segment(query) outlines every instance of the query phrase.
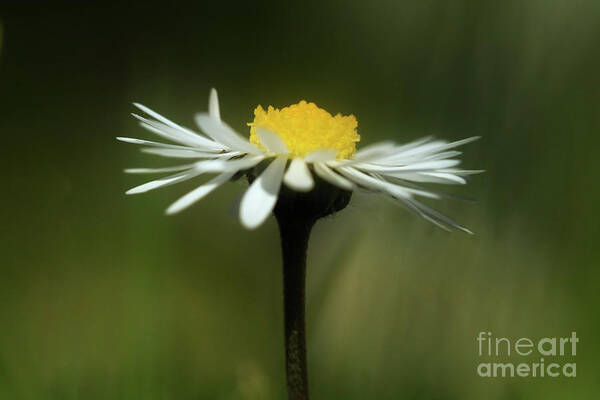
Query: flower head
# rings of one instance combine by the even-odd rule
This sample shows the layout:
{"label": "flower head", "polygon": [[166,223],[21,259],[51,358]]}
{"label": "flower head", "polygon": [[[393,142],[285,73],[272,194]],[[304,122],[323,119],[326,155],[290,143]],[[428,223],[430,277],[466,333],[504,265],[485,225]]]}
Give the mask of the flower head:
{"label": "flower head", "polygon": [[248,124],[251,128],[250,133],[250,142],[255,144],[264,149],[257,133],[257,128],[263,128],[275,133],[284,143],[289,151],[290,157],[304,157],[312,152],[323,149],[336,150],[338,159],[348,159],[356,152],[356,143],[361,139],[356,130],[358,124],[354,115],[344,116],[338,113],[335,117],[315,104],[303,101],[280,110],[269,106],[266,112],[260,105],[254,110],[255,117],[253,122]]}
{"label": "flower head", "polygon": [[460,161],[454,158],[461,153],[452,149],[479,138],[473,137],[453,142],[423,138],[404,145],[387,142],[371,145],[357,151],[356,146],[360,139],[357,130],[357,119],[353,116],[332,115],[314,104],[305,101],[279,110],[269,106],[266,111],[260,106],[256,107],[254,121],[250,124],[250,138],[244,138],[221,120],[217,93],[214,89],[210,92],[208,113],[197,113],[196,122],[204,135],[183,127],[140,104],[134,104],[151,118],[133,114],[144,128],[176,144],[169,144],[137,139],[118,137],[121,141],[144,145],[141,151],[165,157],[191,160],[186,164],[163,168],[142,168],[125,170],[130,173],[175,173],[130,189],[127,194],[141,193],[194,178],[207,173],[218,174],[213,179],[199,186],[179,199],[166,210],[168,214],[176,213],[188,207],[240,173],[246,173],[252,181],[240,204],[240,221],[246,228],[253,229],[262,224],[276,206],[282,183],[287,186],[286,191],[311,192],[316,187],[331,186],[343,191],[364,190],[383,194],[398,201],[407,208],[444,229],[450,227],[471,233],[467,229],[420,202],[417,197],[438,199],[444,196],[429,189],[419,187],[414,183],[465,184],[464,176],[482,171],[456,168]]}

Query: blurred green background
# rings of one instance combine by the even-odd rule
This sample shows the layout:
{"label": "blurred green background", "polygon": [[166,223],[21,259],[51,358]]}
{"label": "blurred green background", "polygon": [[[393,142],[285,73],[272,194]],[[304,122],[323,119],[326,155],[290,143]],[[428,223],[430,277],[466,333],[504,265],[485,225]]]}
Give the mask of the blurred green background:
{"label": "blurred green background", "polygon": [[[478,199],[475,204],[440,202],[433,205],[477,232],[475,236],[444,232],[376,196],[355,196],[346,211],[318,224],[311,239],[308,276],[308,335],[311,392],[315,399],[596,399],[600,386],[598,237],[600,93],[600,2],[595,0],[465,1],[333,1],[313,2],[221,2],[172,9],[163,4],[109,6],[16,4],[1,6],[0,103],[1,161],[3,165],[0,288],[0,399],[281,399],[284,395],[280,253],[276,225],[272,219],[257,231],[244,231],[230,213],[245,183],[229,184],[182,214],[166,218],[164,209],[199,181],[169,187],[146,195],[126,197],[123,192],[145,178],[121,173],[125,167],[157,166],[160,160],[114,140],[116,136],[150,137],[129,115],[136,100],[191,128],[195,111],[206,110],[209,87],[219,88],[223,118],[243,133],[256,104],[284,106],[305,98],[334,113],[356,114],[363,145],[388,138],[401,142],[431,134],[450,140],[481,134],[482,140],[464,148],[464,166],[488,170],[465,186],[447,190]],[[478,378],[477,332],[488,331],[507,338],[579,335],[576,378]]]}

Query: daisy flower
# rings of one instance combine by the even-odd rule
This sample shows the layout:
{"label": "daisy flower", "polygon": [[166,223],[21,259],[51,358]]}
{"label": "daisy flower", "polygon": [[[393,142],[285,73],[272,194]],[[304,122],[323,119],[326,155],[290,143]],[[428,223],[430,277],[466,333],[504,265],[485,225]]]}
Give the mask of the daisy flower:
{"label": "daisy flower", "polygon": [[293,192],[311,192],[315,187],[316,181],[323,181],[344,191],[361,190],[381,194],[394,200],[420,216],[445,229],[452,228],[471,233],[468,229],[422,203],[417,198],[441,199],[445,195],[417,185],[423,183],[452,184],[466,184],[464,177],[483,171],[459,169],[460,160],[455,158],[462,153],[454,149],[479,138],[474,137],[452,142],[427,137],[402,145],[387,141],[356,149],[360,137],[357,131],[357,119],[353,116],[332,115],[314,104],[304,101],[281,109],[256,107],[254,121],[248,124],[250,128],[249,138],[243,137],[221,119],[217,94],[214,89],[210,91],[208,112],[196,114],[195,120],[202,133],[181,126],[140,104],[133,104],[148,117],[132,114],[144,128],[171,142],[171,144],[119,136],[118,140],[143,146],[142,152],[170,158],[188,160],[185,164],[162,168],[144,168],[126,169],[127,173],[174,173],[168,176],[148,182],[128,190],[126,194],[136,194],[171,185],[207,174],[217,174],[214,178],[181,197],[167,208],[167,215],[180,212],[232,179],[246,173],[252,182],[242,198],[239,213],[241,224],[248,229],[256,228],[264,222],[276,206],[283,185]]}
{"label": "daisy flower", "polygon": [[259,227],[272,212],[279,223],[283,265],[284,340],[288,396],[289,400],[308,400],[308,379],[305,328],[305,290],[306,256],[311,228],[318,219],[345,208],[356,189],[384,195],[444,229],[452,228],[472,233],[451,219],[421,203],[418,198],[440,199],[447,196],[417,185],[424,183],[465,184],[464,176],[482,171],[459,169],[457,147],[477,139],[473,137],[453,142],[423,138],[401,146],[391,142],[383,142],[357,150],[356,146],[360,139],[356,117],[330,114],[316,105],[305,101],[280,109],[269,106],[266,110],[259,106],[255,109],[248,139],[238,134],[221,119],[217,94],[214,89],[210,92],[208,113],[197,113],[195,120],[203,134],[183,127],[142,105],[134,104],[149,117],[133,114],[143,127],[173,143],[170,144],[146,140],[118,137],[122,141],[143,145],[142,151],[164,157],[188,160],[186,164],[163,168],[139,168],[125,170],[130,173],[174,173],[130,189],[127,194],[141,193],[191,179],[204,174],[217,174],[214,178],[202,184],[173,203],[167,210],[167,214],[174,214],[190,206],[226,182],[246,174],[250,184],[240,203],[239,217],[243,226],[250,229]]}

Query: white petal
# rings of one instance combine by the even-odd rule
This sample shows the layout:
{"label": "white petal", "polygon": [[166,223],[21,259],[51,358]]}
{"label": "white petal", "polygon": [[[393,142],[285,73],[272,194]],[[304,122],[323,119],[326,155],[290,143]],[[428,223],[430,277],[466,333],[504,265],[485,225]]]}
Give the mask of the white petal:
{"label": "white petal", "polygon": [[273,153],[278,154],[288,154],[289,152],[285,144],[277,134],[265,128],[256,127],[256,132],[262,145],[268,150]]}
{"label": "white petal", "polygon": [[395,151],[396,145],[390,141],[375,143],[360,149],[355,153],[354,158],[358,160],[365,161],[369,159],[386,156]]}
{"label": "white petal", "polygon": [[195,117],[196,122],[202,130],[205,133],[216,141],[225,145],[230,148],[252,154],[261,154],[264,152],[252,144],[246,139],[237,134],[235,131],[225,124],[216,120],[206,113],[198,113]]}
{"label": "white petal", "polygon": [[164,138],[184,145],[191,146],[203,151],[213,151],[218,152],[226,149],[226,147],[200,135],[196,135],[192,137],[158,122],[147,120],[149,122],[140,122],[140,126]]}
{"label": "white petal", "polygon": [[418,171],[416,172],[409,172],[397,175],[382,174],[388,178],[397,179],[403,181],[420,182],[424,182],[446,184],[453,184],[458,183],[462,184],[466,182],[465,180],[457,175],[445,173],[429,172]]}
{"label": "white petal", "polygon": [[423,191],[427,193],[427,195],[420,193],[416,193],[419,195],[424,195],[427,197],[439,199],[449,199],[466,203],[474,203],[474,200],[469,198],[449,194],[440,192],[429,188],[426,189],[412,183],[412,181],[408,181],[404,179],[389,177],[385,178],[390,182],[399,185],[403,187],[410,188]]}
{"label": "white petal", "polygon": [[404,199],[409,198],[413,195],[423,196],[437,199],[441,197],[435,193],[427,191],[423,189],[416,189],[407,187],[389,182],[377,177],[372,176],[351,167],[344,167],[339,169],[340,173],[341,173],[358,184],[368,189],[385,192],[394,197],[399,197]]}
{"label": "white petal", "polygon": [[185,129],[172,121],[155,112],[147,107],[141,104],[137,103],[133,103],[135,107],[139,108],[141,110],[147,114],[151,116],[157,120],[173,128],[180,130],[185,130]]}
{"label": "white petal", "polygon": [[[203,147],[223,149],[223,146],[188,129],[178,125],[154,112],[146,107],[136,103],[134,105],[160,121],[154,121],[140,116],[134,113],[131,114],[142,123],[140,124],[145,128],[159,135],[184,144],[194,145]],[[168,121],[170,123],[165,123],[164,121]]]}
{"label": "white petal", "polygon": [[[427,136],[400,146],[392,145],[388,142],[378,143],[371,145],[357,151],[354,158],[363,161],[367,161],[381,163],[389,159],[397,158],[409,150],[419,147],[431,141],[433,137]],[[439,141],[438,143],[447,143]]]}
{"label": "white petal", "polygon": [[140,174],[153,173],[157,173],[174,172],[186,170],[192,168],[194,164],[186,164],[188,165],[183,165],[171,167],[159,168],[130,168],[125,170],[125,173]]}
{"label": "white petal", "polygon": [[329,150],[325,149],[327,150],[317,150],[312,152],[308,154],[304,157],[305,162],[323,162],[333,160],[335,159],[337,155],[337,151],[333,150]]}
{"label": "white petal", "polygon": [[450,218],[431,208],[425,205],[414,199],[411,199],[407,202],[418,210],[416,211],[424,218],[443,228],[444,229],[448,230],[444,225],[451,227],[469,234],[473,235],[473,232],[466,228],[467,227],[462,226]]}
{"label": "white petal", "polygon": [[406,171],[415,170],[413,171],[420,170],[424,171],[427,170],[438,170],[453,167],[460,164],[461,162],[460,160],[452,159],[446,159],[442,160],[425,161],[401,167],[398,172]]}
{"label": "white petal", "polygon": [[444,230],[444,231],[451,232],[451,231],[448,227],[437,220],[428,215],[419,209],[416,204],[421,204],[413,199],[401,199],[393,198],[393,200],[397,200],[396,204],[400,205],[407,209],[407,210],[412,212],[432,223],[438,227]]}
{"label": "white petal", "polygon": [[449,159],[460,155],[463,153],[460,151],[444,151],[446,152],[435,153],[431,155],[427,156],[421,158],[422,161],[431,161],[436,160]]}
{"label": "white petal", "polygon": [[481,136],[476,136],[468,138],[448,143],[449,142],[443,141],[436,141],[402,152],[401,156],[414,156],[419,154],[424,155],[443,151],[466,144],[473,141],[478,140]]}
{"label": "white petal", "polygon": [[433,136],[427,136],[412,141],[410,142],[396,147],[395,152],[402,152],[421,146],[426,143],[430,142],[433,140]]}
{"label": "white petal", "polygon": [[434,160],[432,161],[426,161],[412,164],[395,166],[393,165],[381,165],[373,163],[365,163],[355,164],[354,167],[363,170],[389,174],[395,176],[401,176],[402,173],[419,171],[434,172],[438,170],[455,166],[460,164],[460,160]]}
{"label": "white petal", "polygon": [[285,167],[287,161],[285,157],[277,157],[252,184],[243,196],[240,206],[240,218],[242,225],[248,229],[254,229],[264,222],[276,204],[278,194],[281,184],[283,174]]}
{"label": "white petal", "polygon": [[454,169],[445,169],[444,172],[455,174],[461,176],[471,175],[475,174],[479,174],[484,172],[487,170],[472,170]]}
{"label": "white petal", "polygon": [[[411,143],[412,144],[397,147],[389,154],[384,156],[372,157],[368,159],[361,160],[383,165],[394,165],[392,166],[406,165],[429,160],[437,160],[450,158],[461,154],[461,152],[455,151],[442,151],[474,140],[477,138],[471,138],[451,143],[441,140],[433,141],[429,141],[430,137],[425,139]],[[419,142],[421,142],[418,146],[414,146]]]}
{"label": "white petal", "polygon": [[192,169],[173,175],[146,183],[133,188],[127,191],[126,194],[133,194],[144,193],[151,190],[181,182],[190,179],[199,175],[204,172]]}
{"label": "white petal", "polygon": [[123,142],[134,144],[138,144],[162,148],[187,150],[196,151],[199,150],[195,147],[176,145],[168,144],[157,142],[139,139],[135,138],[121,137],[117,137],[116,139]]}
{"label": "white petal", "polygon": [[218,155],[214,153],[203,152],[191,150],[154,148],[144,148],[140,150],[143,151],[142,152],[161,156],[165,157],[176,158],[214,158]]}
{"label": "white petal", "polygon": [[174,214],[179,212],[198,201],[229,180],[236,172],[225,172],[206,183],[193,190],[177,200],[166,210],[166,214]]}
{"label": "white petal", "polygon": [[364,188],[376,191],[385,191],[389,188],[386,184],[386,182],[371,176],[354,168],[350,167],[341,167],[336,169],[343,175]]}
{"label": "white petal", "polygon": [[283,180],[286,185],[291,188],[298,191],[305,192],[310,191],[314,186],[314,181],[310,172],[306,164],[303,159],[299,158],[294,158],[291,162],[284,176]]}
{"label": "white petal", "polygon": [[221,120],[220,115],[219,105],[217,92],[216,89],[212,88],[210,92],[209,99],[209,113],[211,117],[219,121]]}
{"label": "white petal", "polygon": [[425,172],[421,174],[423,175],[439,179],[442,181],[446,180],[446,183],[451,183],[466,184],[466,180],[463,178],[459,176],[453,174],[440,172]]}
{"label": "white petal", "polygon": [[261,161],[264,158],[260,156],[255,156],[232,160],[208,160],[195,163],[192,168],[180,173],[155,180],[133,188],[127,191],[126,194],[134,194],[147,192],[147,191],[177,183],[193,178],[205,173],[226,172],[234,173],[240,170],[252,167]]}
{"label": "white petal", "polygon": [[353,190],[355,185],[350,181],[345,178],[334,172],[324,163],[314,163],[315,173],[325,180],[334,185],[343,189],[349,190]]}
{"label": "white petal", "polygon": [[253,167],[265,158],[262,156],[245,156],[247,157],[230,160],[225,160],[221,159],[213,160],[200,161],[194,164],[194,169],[207,173],[234,171],[235,172]]}

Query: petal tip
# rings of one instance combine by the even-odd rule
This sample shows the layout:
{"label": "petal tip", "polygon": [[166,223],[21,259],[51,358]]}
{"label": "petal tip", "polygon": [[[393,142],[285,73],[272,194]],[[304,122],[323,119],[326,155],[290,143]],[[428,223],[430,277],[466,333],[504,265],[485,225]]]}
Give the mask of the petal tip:
{"label": "petal tip", "polygon": [[240,213],[240,222],[243,227],[248,230],[254,230],[258,228],[262,223],[262,221],[258,222],[258,223],[254,220],[249,220],[243,216],[242,217],[242,213]]}
{"label": "petal tip", "polygon": [[176,214],[181,210],[175,207],[171,206],[167,208],[164,213],[166,214],[164,215],[171,216]]}

